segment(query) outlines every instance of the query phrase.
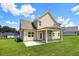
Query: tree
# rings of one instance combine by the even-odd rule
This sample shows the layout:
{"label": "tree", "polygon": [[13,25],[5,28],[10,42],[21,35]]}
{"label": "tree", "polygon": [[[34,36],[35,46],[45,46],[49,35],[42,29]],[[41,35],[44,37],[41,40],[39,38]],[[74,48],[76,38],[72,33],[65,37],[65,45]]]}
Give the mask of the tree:
{"label": "tree", "polygon": [[4,26],[0,28],[0,32],[11,32],[15,33],[17,31],[15,30],[17,29],[6,26]]}
{"label": "tree", "polygon": [[2,27],[0,24],[0,29]]}

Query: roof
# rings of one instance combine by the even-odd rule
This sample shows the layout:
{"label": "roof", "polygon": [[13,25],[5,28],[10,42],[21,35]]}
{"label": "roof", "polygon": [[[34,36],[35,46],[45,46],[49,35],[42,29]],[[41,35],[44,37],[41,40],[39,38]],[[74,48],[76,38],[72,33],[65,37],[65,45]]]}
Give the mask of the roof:
{"label": "roof", "polygon": [[63,27],[65,33],[66,32],[73,32],[78,31],[78,26],[73,26],[71,27]]}
{"label": "roof", "polygon": [[20,20],[20,29],[33,29],[32,22],[31,22],[27,20]]}
{"label": "roof", "polygon": [[48,12],[47,12],[34,20],[33,22],[26,20],[20,20],[20,29],[36,29],[33,23],[38,21],[39,19],[48,14],[50,14],[48,15],[52,18],[52,22],[53,20],[56,24],[61,25],[59,23],[55,21],[50,12],[49,10]]}
{"label": "roof", "polygon": [[33,22],[35,22],[39,20],[41,18],[47,14],[49,14],[49,15],[56,24],[60,25],[60,23],[56,22],[56,21],[52,16],[51,12],[49,11],[48,11],[42,15],[34,20]]}

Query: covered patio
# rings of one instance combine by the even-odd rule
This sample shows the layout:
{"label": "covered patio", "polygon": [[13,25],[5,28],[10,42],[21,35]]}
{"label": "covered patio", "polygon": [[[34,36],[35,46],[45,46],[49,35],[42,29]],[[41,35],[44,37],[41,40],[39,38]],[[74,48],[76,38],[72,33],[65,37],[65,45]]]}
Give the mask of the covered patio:
{"label": "covered patio", "polygon": [[[47,43],[58,40],[63,40],[63,30],[60,28],[55,28],[57,27],[53,28],[55,27],[50,27],[48,28],[47,26],[46,28],[42,28],[38,30],[37,31],[37,41],[38,41],[42,42]],[[54,35],[56,34],[52,33],[56,31],[59,31],[58,36],[59,34],[58,38],[55,38]]]}
{"label": "covered patio", "polygon": [[[37,39],[36,40],[24,42],[24,43],[28,48],[28,46],[32,46],[44,44],[54,42],[58,42],[62,40],[63,40],[63,30],[59,28],[44,28],[37,30]],[[60,38],[54,39],[54,37],[52,35],[54,34],[52,33],[56,31],[59,31],[60,32],[59,37]]]}

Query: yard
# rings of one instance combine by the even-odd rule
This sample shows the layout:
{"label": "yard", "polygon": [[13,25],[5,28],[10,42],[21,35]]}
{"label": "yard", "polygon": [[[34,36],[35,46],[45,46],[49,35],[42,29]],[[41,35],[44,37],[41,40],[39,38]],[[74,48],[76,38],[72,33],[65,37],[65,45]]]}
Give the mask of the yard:
{"label": "yard", "polygon": [[46,44],[37,46],[27,47],[22,43],[24,42],[18,42],[18,43],[14,41],[16,40],[13,39],[0,39],[0,56],[73,56],[71,55],[75,56],[79,56],[79,36],[65,36],[63,41],[51,43]]}

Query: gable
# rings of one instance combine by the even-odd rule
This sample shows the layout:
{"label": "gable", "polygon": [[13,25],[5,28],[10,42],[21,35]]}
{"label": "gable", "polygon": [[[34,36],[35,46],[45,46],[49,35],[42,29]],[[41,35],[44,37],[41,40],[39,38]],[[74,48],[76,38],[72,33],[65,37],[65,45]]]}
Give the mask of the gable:
{"label": "gable", "polygon": [[[44,16],[39,17],[37,22],[38,24],[38,30],[39,28],[50,27],[59,26],[59,25],[54,19],[49,12],[43,15]],[[41,26],[39,26],[39,21],[41,21]]]}
{"label": "gable", "polygon": [[49,10],[46,14],[45,12],[42,16],[35,18],[37,19],[32,22],[35,23],[36,22],[43,17],[48,14],[53,21],[58,25],[61,25],[57,22],[56,21],[52,16],[51,12]]}

